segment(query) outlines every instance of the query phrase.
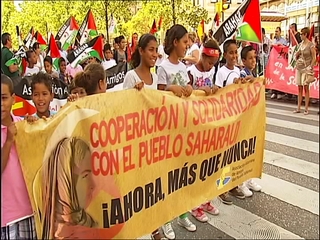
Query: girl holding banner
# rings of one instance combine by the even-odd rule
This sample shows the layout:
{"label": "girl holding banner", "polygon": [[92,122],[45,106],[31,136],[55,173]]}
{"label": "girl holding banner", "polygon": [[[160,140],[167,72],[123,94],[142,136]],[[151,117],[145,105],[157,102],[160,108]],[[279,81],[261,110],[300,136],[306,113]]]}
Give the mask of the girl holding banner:
{"label": "girl holding banner", "polygon": [[[220,55],[220,49],[218,43],[214,40],[211,39],[205,42],[201,48],[200,60],[194,65],[188,68],[188,74],[191,84],[195,90],[202,90],[208,95],[216,93],[219,87],[214,86],[214,80],[215,66],[219,59]],[[209,219],[205,212],[214,215],[219,215],[219,210],[215,207],[214,207],[210,200],[191,210],[191,215],[201,222],[207,222]]]}
{"label": "girl holding banner", "polygon": [[[172,26],[166,33],[164,48],[165,53],[168,55],[168,59],[165,59],[160,65],[157,71],[158,79],[158,89],[163,90],[172,91],[175,95],[180,97],[183,95],[188,97],[192,94],[193,88],[188,84],[189,80],[186,66],[178,59],[183,59],[186,53],[188,41],[188,33],[186,29],[181,25],[177,24]],[[192,223],[188,217],[187,213],[186,213],[179,216],[178,220],[178,224],[186,229],[191,232],[196,231],[196,225]],[[167,222],[162,228],[165,236],[169,239],[175,239],[175,233],[172,227],[171,222]]]}
{"label": "girl holding banner", "polygon": [[[131,57],[132,65],[134,69],[128,71],[124,79],[123,89],[131,89],[135,88],[140,91],[143,88],[147,88],[157,90],[158,77],[155,73],[151,73],[150,69],[154,67],[158,55],[157,51],[158,45],[157,40],[154,35],[150,34],[145,34],[141,36]],[[158,240],[165,239],[161,232],[157,229],[152,232],[152,239]]]}

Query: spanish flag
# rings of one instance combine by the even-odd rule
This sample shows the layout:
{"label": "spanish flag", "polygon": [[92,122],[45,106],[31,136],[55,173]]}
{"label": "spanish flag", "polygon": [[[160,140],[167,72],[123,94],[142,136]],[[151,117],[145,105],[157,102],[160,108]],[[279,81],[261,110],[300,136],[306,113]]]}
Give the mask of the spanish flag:
{"label": "spanish flag", "polygon": [[15,103],[13,106],[12,111],[15,116],[18,116],[23,117],[27,115],[31,115],[35,113],[36,113],[36,108],[27,101],[27,100],[20,97],[16,95],[15,98]]}
{"label": "spanish flag", "polygon": [[197,33],[200,40],[204,34],[204,20],[202,19],[198,26],[197,31]]}

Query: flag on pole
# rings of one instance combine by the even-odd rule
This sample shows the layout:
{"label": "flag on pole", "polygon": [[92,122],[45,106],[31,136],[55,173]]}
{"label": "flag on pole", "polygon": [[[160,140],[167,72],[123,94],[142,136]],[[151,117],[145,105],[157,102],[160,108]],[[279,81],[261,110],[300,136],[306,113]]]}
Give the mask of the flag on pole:
{"label": "flag on pole", "polygon": [[198,26],[197,31],[197,32],[199,39],[203,39],[202,38],[204,34],[204,20],[202,19]]}
{"label": "flag on pole", "polygon": [[79,27],[76,19],[72,16],[67,19],[67,20],[61,27],[58,32],[56,36],[55,35],[55,40],[57,40],[61,42],[61,46],[62,50],[68,50],[72,45],[73,44],[79,29]]}
{"label": "flag on pole", "polygon": [[157,31],[156,20],[154,19],[152,26],[150,30],[150,34],[155,34]]}
{"label": "flag on pole", "polygon": [[231,38],[237,30],[241,23],[243,18],[247,11],[248,7],[253,0],[245,0],[235,11],[235,12],[230,15],[226,20],[222,22],[216,31],[214,33],[212,37],[218,41],[219,45],[224,44],[225,40]]}
{"label": "flag on pole", "polygon": [[157,31],[161,31],[162,27],[163,19],[163,17],[161,16],[158,23],[158,27]]}
{"label": "flag on pole", "polygon": [[87,14],[81,25],[76,37],[76,45],[78,46],[82,45],[87,42],[99,35],[97,29],[92,11],[90,9]]}
{"label": "flag on pole", "polygon": [[34,33],[34,29],[32,26],[28,34],[24,40],[23,41],[24,45],[28,48],[30,48],[32,40],[33,40]]}
{"label": "flag on pole", "polygon": [[290,28],[289,32],[291,41],[290,40],[290,44],[288,52],[288,58],[289,66],[292,66],[290,67],[295,68],[296,64],[296,58],[295,56],[300,47],[292,30]]}
{"label": "flag on pole", "polygon": [[313,42],[313,40],[315,36],[315,25],[313,24],[310,29],[309,39],[308,37],[308,39]]}
{"label": "flag on pole", "polygon": [[117,32],[117,23],[113,16],[113,14],[111,14],[109,28],[108,30],[110,34],[116,34]]}
{"label": "flag on pole", "polygon": [[102,61],[104,57],[103,52],[103,47],[101,34],[90,41],[80,46],[76,49],[71,52],[67,55],[67,59],[73,68],[74,68],[80,63],[84,61],[90,57],[94,57]]}
{"label": "flag on pole", "polygon": [[238,34],[236,38],[238,40],[242,41],[246,41],[256,43],[262,43],[262,31],[261,24],[260,5],[259,0],[251,0],[250,4],[247,9],[243,17],[242,23],[240,24],[239,25]]}
{"label": "flag on pole", "polygon": [[55,39],[53,35],[54,34],[51,34],[49,43],[48,48],[48,56],[51,56],[53,62],[53,66],[56,71],[60,70],[59,69],[59,58],[61,58],[61,55],[59,50]]}

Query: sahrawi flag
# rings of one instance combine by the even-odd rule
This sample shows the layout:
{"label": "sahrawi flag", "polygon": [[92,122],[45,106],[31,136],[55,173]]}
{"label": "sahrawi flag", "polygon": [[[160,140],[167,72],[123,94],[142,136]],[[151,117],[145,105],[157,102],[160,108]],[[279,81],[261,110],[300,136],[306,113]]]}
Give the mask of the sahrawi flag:
{"label": "sahrawi flag", "polygon": [[261,43],[262,41],[261,17],[260,12],[260,5],[259,0],[251,0],[249,5],[243,17],[242,22],[239,27],[238,32],[236,39],[242,41],[246,41],[256,43]]}
{"label": "sahrawi flag", "polygon": [[103,60],[103,52],[102,37],[98,36],[93,39],[87,43],[85,43],[74,50],[67,55],[67,59],[73,68],[74,68],[80,63],[91,57],[95,57],[101,61]]}
{"label": "sahrawi flag", "polygon": [[94,38],[94,37],[98,36],[98,33],[93,15],[91,10],[89,10],[86,16],[81,25],[76,37],[76,44],[77,46],[82,45],[87,42]]}
{"label": "sahrawi flag", "polygon": [[32,47],[31,46],[31,43],[34,36],[34,29],[32,26],[28,34],[24,40],[23,41],[24,45],[28,48]]}
{"label": "sahrawi flag", "polygon": [[111,34],[116,34],[117,32],[117,23],[113,16],[113,14],[111,14],[109,27],[108,32]]}
{"label": "sahrawi flag", "polygon": [[220,26],[215,32],[213,36],[218,42],[220,46],[227,39],[232,37],[242,22],[242,20],[249,6],[253,1],[259,1],[257,0],[246,0],[237,8],[235,12],[230,15]]}
{"label": "sahrawi flag", "polygon": [[299,49],[300,45],[298,43],[292,30],[290,28],[289,32],[290,36],[290,44],[288,52],[288,58],[289,66],[292,66],[290,67],[295,68],[296,64],[296,60],[295,56],[297,52]]}
{"label": "sahrawi flag", "polygon": [[55,37],[55,40],[57,40],[61,42],[62,49],[64,50],[68,50],[72,45],[75,39],[78,32],[79,28],[78,24],[76,20],[73,16],[72,16],[68,18],[68,19],[63,25],[60,29]]}
{"label": "sahrawi flag", "polygon": [[60,52],[56,43],[56,41],[53,35],[51,34],[49,43],[47,55],[52,57],[53,62],[53,66],[56,71],[59,71],[59,58],[61,58],[61,56]]}
{"label": "sahrawi flag", "polygon": [[31,42],[30,47],[32,47],[34,43],[38,42],[40,46],[40,47],[42,50],[46,49],[47,45],[47,42],[46,41],[40,33],[41,32],[36,31],[36,32],[33,37]]}
{"label": "sahrawi flag", "polygon": [[13,57],[6,62],[5,65],[9,67],[10,66],[14,64],[19,66],[20,72],[23,75],[25,71],[27,65],[26,64],[26,51],[25,46],[20,46],[19,50],[13,55]]}

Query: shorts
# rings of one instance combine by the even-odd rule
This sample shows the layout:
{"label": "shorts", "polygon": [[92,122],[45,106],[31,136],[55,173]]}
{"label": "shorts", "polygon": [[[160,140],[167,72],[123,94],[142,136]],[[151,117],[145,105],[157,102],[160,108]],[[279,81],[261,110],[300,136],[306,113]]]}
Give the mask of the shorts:
{"label": "shorts", "polygon": [[[310,77],[310,72],[309,75],[307,73],[299,71],[300,70],[296,70],[296,76],[295,74],[296,80],[296,84],[299,86],[305,86],[311,84],[309,83],[308,82],[307,80],[306,82],[307,78],[309,78]],[[313,72],[311,72],[312,75],[311,76],[313,76]]]}
{"label": "shorts", "polygon": [[1,227],[1,239],[11,240],[12,239],[37,239],[35,225],[34,217],[32,216],[15,223],[7,226],[5,227]]}

